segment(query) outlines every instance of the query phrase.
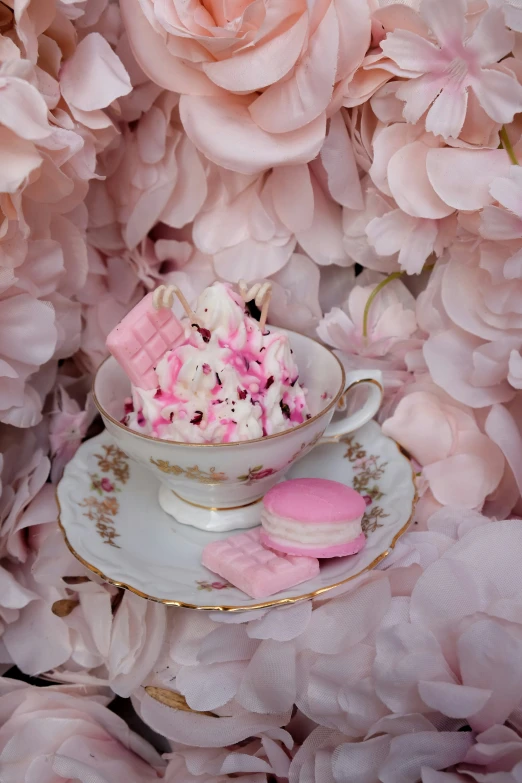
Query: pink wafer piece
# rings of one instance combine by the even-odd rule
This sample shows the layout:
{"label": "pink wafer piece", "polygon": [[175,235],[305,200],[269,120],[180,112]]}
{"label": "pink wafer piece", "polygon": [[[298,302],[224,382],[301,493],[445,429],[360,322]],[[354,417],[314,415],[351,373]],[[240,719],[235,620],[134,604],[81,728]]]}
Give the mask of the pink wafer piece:
{"label": "pink wafer piece", "polygon": [[263,547],[260,542],[260,528],[256,528],[243,533],[210,543],[203,549],[202,564],[253,598],[264,598],[301,583],[318,575],[320,569],[318,560],[313,557],[296,557],[279,554]]}
{"label": "pink wafer piece", "polygon": [[144,389],[152,389],[158,385],[158,379],[154,368],[167,350],[172,349],[184,332],[183,326],[169,307],[156,310],[153,306],[153,293],[151,292],[140,301],[109,334],[106,341],[107,347],[136,387]]}

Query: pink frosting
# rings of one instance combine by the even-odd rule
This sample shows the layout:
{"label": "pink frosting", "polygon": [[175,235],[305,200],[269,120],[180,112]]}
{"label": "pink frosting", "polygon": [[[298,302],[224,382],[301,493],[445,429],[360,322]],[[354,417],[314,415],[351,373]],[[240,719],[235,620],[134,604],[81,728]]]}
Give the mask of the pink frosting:
{"label": "pink frosting", "polygon": [[311,479],[292,479],[279,484],[272,488],[264,497],[263,503],[268,512],[290,519],[303,522],[318,523],[323,522],[327,523],[351,520],[362,516],[366,508],[365,502],[361,495],[351,488],[338,482],[325,479],[309,478]]}

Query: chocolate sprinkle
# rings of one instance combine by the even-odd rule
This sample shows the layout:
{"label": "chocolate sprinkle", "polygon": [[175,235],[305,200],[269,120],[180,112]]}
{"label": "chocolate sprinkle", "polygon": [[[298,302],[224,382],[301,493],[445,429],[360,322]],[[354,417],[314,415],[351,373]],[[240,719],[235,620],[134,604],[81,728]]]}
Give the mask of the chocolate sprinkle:
{"label": "chocolate sprinkle", "polygon": [[270,388],[274,381],[274,377],[272,376],[270,376],[267,380],[265,388],[266,389]]}
{"label": "chocolate sprinkle", "polygon": [[172,421],[173,423],[174,417],[174,412],[171,412],[169,418],[171,423]]}
{"label": "chocolate sprinkle", "polygon": [[216,371],[216,380],[218,385],[222,386],[222,383],[219,375]]}
{"label": "chocolate sprinkle", "polygon": [[284,403],[282,399],[280,402],[280,407],[283,414],[286,418],[290,418],[291,414],[290,408],[287,403]]}
{"label": "chocolate sprinkle", "polygon": [[209,342],[211,338],[211,333],[209,329],[202,327],[201,327],[197,324],[192,324],[193,329],[194,327],[198,331],[202,338],[205,343]]}
{"label": "chocolate sprinkle", "polygon": [[312,418],[311,414],[309,413],[307,414],[306,415],[306,419],[308,420]]}
{"label": "chocolate sprinkle", "polygon": [[200,424],[203,418],[203,412],[201,411],[195,411],[195,414],[193,418],[190,422],[191,424],[198,425]]}
{"label": "chocolate sprinkle", "polygon": [[239,399],[242,400],[246,399],[247,395],[247,391],[238,387],[237,386],[237,391]]}

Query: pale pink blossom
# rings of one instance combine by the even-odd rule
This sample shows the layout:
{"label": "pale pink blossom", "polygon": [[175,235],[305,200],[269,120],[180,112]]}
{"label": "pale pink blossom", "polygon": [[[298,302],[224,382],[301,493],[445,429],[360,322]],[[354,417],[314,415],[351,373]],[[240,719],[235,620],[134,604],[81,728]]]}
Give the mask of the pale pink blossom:
{"label": "pale pink blossom", "polygon": [[504,150],[456,148],[443,146],[441,138],[426,132],[420,124],[412,125],[402,122],[394,122],[388,125],[378,124],[373,136],[373,159],[369,174],[374,183],[384,195],[392,197],[399,208],[412,217],[440,221],[458,210],[472,212],[494,202],[489,188],[495,178],[507,175],[512,167],[509,158]]}
{"label": "pale pink blossom", "polygon": [[472,410],[457,403],[433,384],[419,391],[414,388],[401,399],[393,415],[383,423],[383,432],[400,443],[422,467],[422,472],[429,485],[429,491],[424,494],[417,510],[417,516],[424,522],[428,513],[432,513],[438,505],[451,505],[480,510],[488,496],[497,488],[504,472],[504,459],[502,453],[489,438],[480,431]]}
{"label": "pale pink blossom", "polygon": [[486,206],[481,213],[480,233],[487,239],[508,242],[517,242],[513,246],[514,254],[505,262],[503,272],[506,280],[515,280],[520,277],[522,269],[522,249],[518,240],[522,240],[522,176],[518,166],[511,166],[507,176],[494,179],[490,186],[490,192],[493,197],[501,206]]}
{"label": "pale pink blossom", "polygon": [[28,783],[32,780],[72,781],[93,781],[124,780],[130,783],[151,783],[162,778],[165,764],[150,744],[129,729],[126,722],[105,707],[109,700],[100,688],[80,686],[55,686],[41,688],[3,677],[0,681],[0,707],[2,718],[0,729],[0,763],[4,783]]}
{"label": "pale pink blossom", "polygon": [[386,284],[371,303],[366,317],[366,334],[363,333],[365,322],[365,312],[369,298],[378,285],[385,280],[385,276],[370,272],[366,272],[355,279],[355,284],[342,308],[334,308],[326,314],[318,327],[317,333],[324,342],[347,354],[353,354],[370,358],[398,358],[415,345],[415,336],[417,329],[415,313],[415,300],[400,280],[393,280]]}
{"label": "pale pink blossom", "polygon": [[[417,311],[420,324],[430,335],[423,348],[425,359],[433,380],[455,399],[467,405],[478,408],[512,399],[514,392],[507,380],[511,351],[519,349],[522,337],[522,321],[519,311],[520,279],[506,279],[506,268],[513,253],[512,242],[481,241],[468,233],[452,246],[448,261],[431,277],[426,290],[417,300]],[[428,304],[431,300],[434,305],[432,309]]]}
{"label": "pale pink blossom", "polygon": [[[520,645],[519,608],[516,570],[510,569],[506,559],[516,561],[520,528],[519,520],[494,522],[473,528],[429,566],[417,581],[412,593],[407,620],[380,630],[377,636],[377,655],[374,668],[378,696],[395,712],[441,713],[451,719],[464,720],[475,730],[482,731],[506,720],[512,711],[518,708],[522,695],[522,682],[518,665],[518,649]],[[452,594],[451,612],[444,597],[450,589]],[[451,588],[460,584],[466,584],[466,591]]]}
{"label": "pale pink blossom", "polygon": [[397,96],[404,101],[404,118],[414,124],[428,111],[425,122],[427,130],[446,139],[458,137],[465,122],[468,104],[468,89],[472,90],[486,114],[499,124],[509,123],[522,108],[522,88],[509,69],[496,64],[512,51],[514,35],[506,29],[502,12],[493,8],[486,11],[471,32],[467,28],[467,0],[424,0],[420,7],[420,15],[431,31],[432,38],[401,30],[389,33],[381,45],[382,50],[403,72],[408,71],[410,78],[397,90]]}
{"label": "pale pink blossom", "polygon": [[[457,732],[458,724],[454,721],[439,726],[435,716],[432,721],[420,713],[391,715],[378,720],[362,738],[352,741],[340,732],[318,726],[311,732],[295,755],[290,768],[289,783],[321,783],[325,780],[348,781],[347,770],[356,770],[361,781],[380,781],[384,783],[417,783],[423,769],[441,770],[453,767],[464,759],[473,742],[471,732]],[[435,783],[435,778],[428,783]]]}
{"label": "pale pink blossom", "polygon": [[353,263],[347,257],[343,246],[341,221],[342,213],[341,206],[334,201],[329,191],[328,176],[323,167],[302,164],[278,167],[259,175],[247,175],[212,166],[208,177],[208,198],[194,221],[193,235],[194,243],[202,252],[213,256],[216,272],[221,278],[235,282],[242,278],[250,281],[275,274],[280,271],[291,257],[297,243],[319,265],[337,264],[346,265]]}
{"label": "pale pink blossom", "polygon": [[[146,678],[159,656],[166,629],[166,606],[146,601],[128,592],[122,594],[118,589],[103,583],[75,559],[65,545],[62,534],[55,522],[57,510],[51,486],[48,492],[42,490],[42,501],[37,509],[30,506],[23,523],[30,525],[29,554],[24,565],[6,564],[6,568],[24,594],[31,597],[30,603],[18,609],[17,616],[11,618],[2,640],[11,660],[26,674],[36,675],[44,672],[54,680],[76,682],[93,682],[110,685],[113,691],[124,697],[129,696]],[[72,602],[72,606],[62,614],[54,605],[66,599]]]}

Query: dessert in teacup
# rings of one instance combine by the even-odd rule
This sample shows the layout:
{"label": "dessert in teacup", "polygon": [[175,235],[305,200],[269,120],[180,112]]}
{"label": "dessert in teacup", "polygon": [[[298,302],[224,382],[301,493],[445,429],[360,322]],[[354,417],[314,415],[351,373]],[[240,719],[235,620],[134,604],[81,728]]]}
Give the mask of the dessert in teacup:
{"label": "dessert in teacup", "polygon": [[[351,371],[347,378],[342,364],[330,350],[311,338],[266,324],[270,295],[270,283],[255,283],[250,289],[244,284],[237,290],[222,282],[205,289],[192,309],[179,289],[163,286],[146,296],[110,334],[107,343],[112,355],[97,370],[93,395],[108,430],[123,451],[148,468],[161,483],[159,498],[162,508],[182,523],[212,531],[251,527],[259,523],[262,496],[283,477],[291,465],[314,447],[322,437],[338,437],[365,424],[377,412],[382,398],[381,375],[376,371]],[[364,405],[330,423],[345,394],[354,387],[366,386],[368,394]],[[172,311],[174,295],[181,300],[187,317],[178,319]],[[246,303],[253,299],[261,313],[260,322],[251,317]]]}
{"label": "dessert in teacup", "polygon": [[[189,308],[181,333],[176,333],[174,346],[165,352],[152,370],[157,375],[154,388],[144,388],[134,384],[123,422],[134,431],[166,440],[194,443],[226,443],[253,439],[278,433],[302,423],[308,414],[305,391],[301,386],[287,335],[267,329],[264,324],[255,320],[245,308],[245,301],[231,286],[218,281],[201,293],[193,313]],[[152,299],[158,307],[170,304],[172,292],[160,289]],[[106,341],[110,349],[120,344],[121,326]],[[265,286],[263,302],[270,289]]]}

